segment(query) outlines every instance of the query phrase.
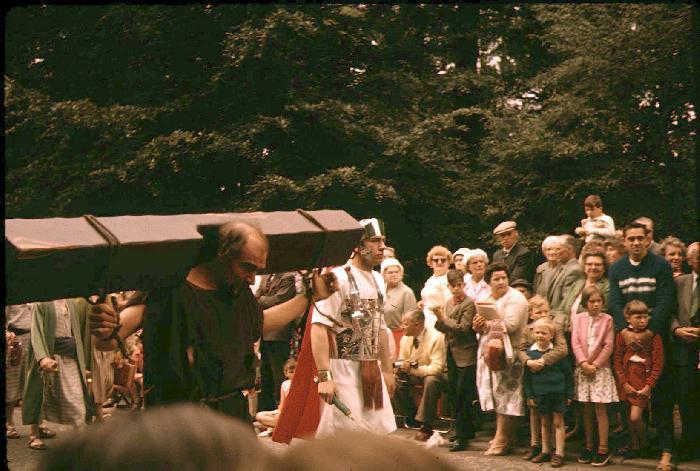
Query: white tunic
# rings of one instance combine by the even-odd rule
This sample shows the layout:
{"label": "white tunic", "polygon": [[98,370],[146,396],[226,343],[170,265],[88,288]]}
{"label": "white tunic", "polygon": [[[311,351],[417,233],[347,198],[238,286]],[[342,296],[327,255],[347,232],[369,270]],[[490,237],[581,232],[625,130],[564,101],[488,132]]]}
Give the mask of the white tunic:
{"label": "white tunic", "polygon": [[[338,280],[339,290],[327,299],[317,303],[312,314],[312,323],[325,324],[338,337],[338,355],[342,358],[362,358],[373,355],[377,358],[374,346],[378,344],[378,333],[382,330],[389,335],[379,304],[377,288],[381,291],[382,298],[386,299],[383,281],[380,275],[373,271],[364,271],[350,265],[353,276],[357,284],[363,317],[360,321],[359,330],[349,331],[352,327],[348,311],[351,285],[343,266],[332,269]],[[336,395],[351,411],[354,416],[360,417],[370,424],[376,433],[390,433],[396,429],[395,418],[386,386],[382,376],[383,405],[381,409],[366,410],[363,405],[362,385],[360,374],[360,362],[354,359],[331,358],[330,369],[337,387]],[[334,406],[321,401],[320,421],[315,436],[320,438],[331,435],[342,429],[358,429],[357,425]],[[344,325],[339,326],[328,317]]]}

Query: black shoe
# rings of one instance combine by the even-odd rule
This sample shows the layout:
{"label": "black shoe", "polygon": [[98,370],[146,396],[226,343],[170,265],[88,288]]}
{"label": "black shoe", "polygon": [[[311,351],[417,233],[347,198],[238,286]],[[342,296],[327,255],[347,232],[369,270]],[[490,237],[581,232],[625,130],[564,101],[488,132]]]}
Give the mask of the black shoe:
{"label": "black shoe", "polygon": [[406,428],[413,429],[419,429],[423,426],[422,422],[415,420],[414,418],[406,417],[404,421]]}
{"label": "black shoe", "polygon": [[468,441],[464,439],[458,438],[454,443],[449,449],[450,453],[451,452],[465,451],[467,449],[468,445]]}
{"label": "black shoe", "polygon": [[533,445],[530,449],[523,457],[524,460],[529,461],[530,461],[538,455],[539,455],[541,451],[541,447],[537,445]]}
{"label": "black shoe", "polygon": [[592,462],[592,466],[601,467],[607,465],[611,457],[611,455],[609,452],[605,453],[601,453],[597,452],[593,458]]}
{"label": "black shoe", "polygon": [[633,449],[630,445],[626,445],[616,451],[616,454],[621,457],[625,460],[638,458],[639,454],[639,450]]}
{"label": "black shoe", "polygon": [[587,464],[592,462],[594,454],[593,451],[588,449],[584,447],[581,453],[578,458],[578,463]]}
{"label": "black shoe", "polygon": [[543,463],[551,461],[551,457],[552,457],[551,453],[547,453],[541,452],[530,461],[533,463]]}

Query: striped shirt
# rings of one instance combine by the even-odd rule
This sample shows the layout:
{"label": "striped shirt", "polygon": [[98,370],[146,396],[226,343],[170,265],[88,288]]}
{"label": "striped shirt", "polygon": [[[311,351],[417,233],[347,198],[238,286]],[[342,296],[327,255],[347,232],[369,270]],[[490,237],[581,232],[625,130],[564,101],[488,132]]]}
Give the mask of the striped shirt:
{"label": "striped shirt", "polygon": [[628,256],[624,256],[612,265],[609,270],[610,296],[608,308],[614,319],[616,329],[620,330],[627,326],[624,317],[624,306],[633,299],[644,301],[650,309],[651,317],[649,325],[650,329],[666,337],[670,321],[672,308],[675,304],[675,287],[670,264],[662,257],[649,253],[637,266],[631,263]]}

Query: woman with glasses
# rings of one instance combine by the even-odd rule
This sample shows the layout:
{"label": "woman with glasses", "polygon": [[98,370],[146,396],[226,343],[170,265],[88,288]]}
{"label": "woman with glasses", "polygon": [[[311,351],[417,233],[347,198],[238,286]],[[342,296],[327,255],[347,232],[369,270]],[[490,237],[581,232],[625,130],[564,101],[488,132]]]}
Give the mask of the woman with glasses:
{"label": "woman with glasses", "polygon": [[425,326],[435,327],[436,317],[432,310],[433,307],[444,307],[445,302],[451,295],[448,285],[446,273],[452,260],[452,254],[446,247],[437,245],[431,248],[426,257],[426,262],[428,267],[432,268],[433,274],[426,282],[421,292],[421,300],[417,305],[425,312]]}

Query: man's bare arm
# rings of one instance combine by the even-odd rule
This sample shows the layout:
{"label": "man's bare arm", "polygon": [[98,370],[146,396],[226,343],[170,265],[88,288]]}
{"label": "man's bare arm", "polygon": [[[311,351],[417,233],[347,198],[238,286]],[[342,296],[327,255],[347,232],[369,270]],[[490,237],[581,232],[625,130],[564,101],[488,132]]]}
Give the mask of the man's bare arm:
{"label": "man's bare arm", "polygon": [[[308,306],[308,302],[306,296],[298,293],[296,296],[287,301],[264,310],[263,333],[269,333],[281,329],[300,316]],[[312,300],[317,301],[325,299],[335,292],[338,288],[337,281],[332,273],[326,273],[322,274],[318,269],[314,269],[312,283],[313,293]]]}
{"label": "man's bare arm", "polygon": [[[114,350],[117,346],[117,340],[109,338],[117,324],[117,316],[115,311],[111,305],[107,304],[101,304],[93,307],[90,317],[91,332],[95,337],[95,345],[98,350],[109,351]],[[144,304],[130,306],[122,311],[119,317],[119,323],[121,327],[118,333],[118,337],[122,340],[135,332],[142,326],[145,308]]]}
{"label": "man's bare arm", "polygon": [[301,315],[308,306],[308,302],[306,296],[300,294],[287,301],[267,309],[263,311],[264,318],[263,323],[263,335],[280,329],[284,327]]}

